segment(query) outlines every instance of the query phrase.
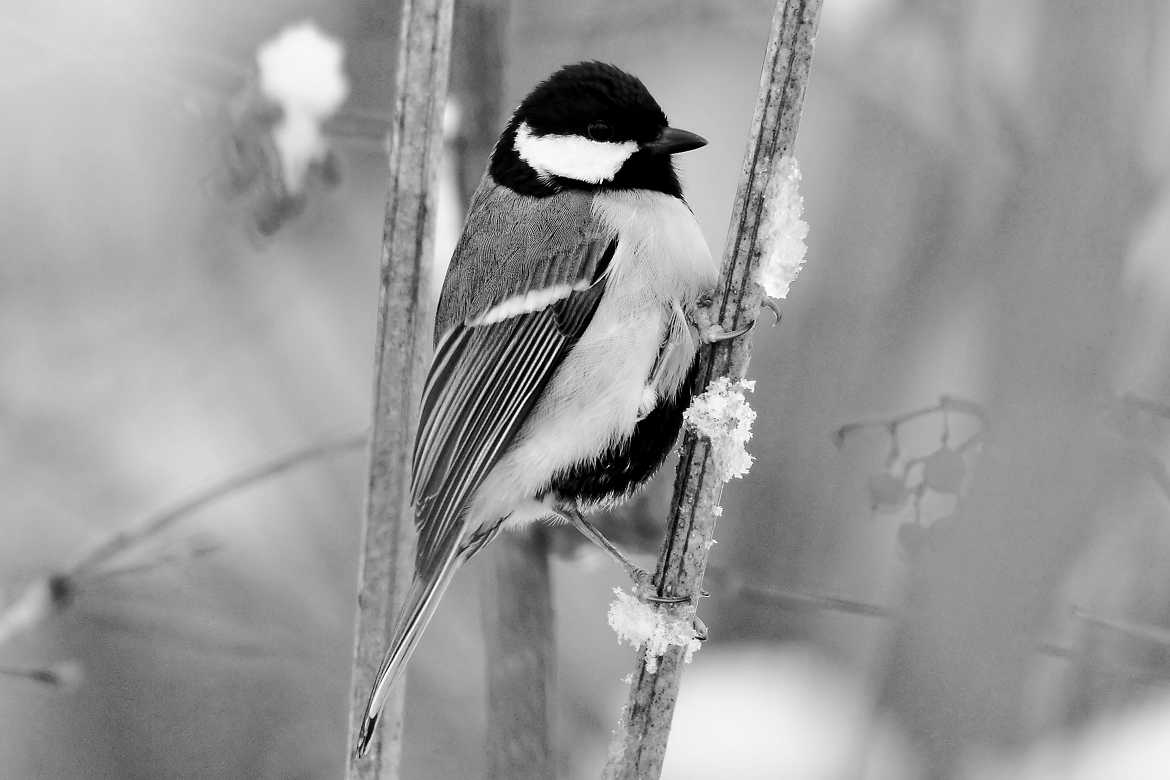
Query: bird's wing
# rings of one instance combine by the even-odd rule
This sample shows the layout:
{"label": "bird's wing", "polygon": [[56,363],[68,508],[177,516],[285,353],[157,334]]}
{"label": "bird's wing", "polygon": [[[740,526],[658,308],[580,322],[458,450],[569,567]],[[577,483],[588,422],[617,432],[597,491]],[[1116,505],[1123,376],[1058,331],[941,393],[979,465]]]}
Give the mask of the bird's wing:
{"label": "bird's wing", "polygon": [[494,185],[488,178],[477,193],[445,281],[438,308],[436,351],[423,393],[413,461],[412,494],[418,531],[417,574],[424,577],[442,567],[463,535],[463,513],[483,479],[516,435],[550,378],[589,323],[605,289],[605,270],[616,248],[617,236],[599,226],[592,214],[592,197],[586,192],[565,192],[546,198],[530,198]]}

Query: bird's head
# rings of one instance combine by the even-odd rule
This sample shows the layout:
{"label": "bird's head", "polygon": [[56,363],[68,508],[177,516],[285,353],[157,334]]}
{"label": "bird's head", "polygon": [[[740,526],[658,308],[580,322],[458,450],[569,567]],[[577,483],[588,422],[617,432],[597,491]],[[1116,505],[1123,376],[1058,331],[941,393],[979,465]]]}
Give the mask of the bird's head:
{"label": "bird's head", "polygon": [[640,80],[614,66],[598,62],[585,62],[563,67],[533,89],[516,110],[494,151],[490,170],[496,181],[528,194],[549,194],[563,187],[575,187],[656,190],[677,196],[681,195],[670,155],[702,147],[707,142],[696,134],[670,127],[664,112]]}

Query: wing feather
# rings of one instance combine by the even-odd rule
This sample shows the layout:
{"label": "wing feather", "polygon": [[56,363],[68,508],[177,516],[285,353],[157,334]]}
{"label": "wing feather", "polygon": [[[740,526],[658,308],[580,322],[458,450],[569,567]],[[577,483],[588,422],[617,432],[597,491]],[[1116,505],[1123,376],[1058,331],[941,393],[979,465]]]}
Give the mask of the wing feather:
{"label": "wing feather", "polygon": [[[616,248],[616,236],[603,234],[594,227],[590,197],[575,192],[516,205],[517,195],[486,181],[473,202],[464,235],[452,260],[439,305],[436,352],[424,389],[413,460],[412,495],[419,534],[417,565],[419,575],[438,569],[467,534],[463,515],[480,484],[520,430],[544,388],[589,323],[605,290],[604,272]],[[573,292],[534,311],[526,311],[491,322],[481,322],[485,313],[503,302],[549,286],[569,284]]]}

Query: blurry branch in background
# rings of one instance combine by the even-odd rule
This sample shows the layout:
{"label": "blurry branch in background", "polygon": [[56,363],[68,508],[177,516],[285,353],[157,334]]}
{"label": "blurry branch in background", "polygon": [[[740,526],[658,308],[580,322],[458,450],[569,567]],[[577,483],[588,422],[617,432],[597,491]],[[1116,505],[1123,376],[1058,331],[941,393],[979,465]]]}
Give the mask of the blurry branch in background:
{"label": "blurry branch in background", "polygon": [[[718,313],[720,324],[729,332],[760,317],[761,289],[755,280],[760,259],[758,241],[764,216],[765,199],[774,165],[792,151],[807,85],[821,0],[781,0],[776,6],[765,56],[757,105],[731,221],[723,267],[711,310]],[[715,512],[723,482],[713,464],[711,443],[688,430],[681,451],[668,530],[653,581],[658,594],[694,598],[700,594],[710,546],[714,538]],[[684,648],[676,646],[652,662],[640,653],[627,703],[610,748],[605,777],[614,780],[639,780],[660,777],[680,682]],[[695,383],[696,393],[702,393],[718,376],[742,381],[750,354],[750,334],[718,344],[702,353]]]}
{"label": "blurry branch in background", "polygon": [[[721,592],[724,597],[739,597],[758,601],[780,610],[810,613],[837,613],[849,616],[875,618],[895,624],[905,618],[906,610],[857,600],[800,591],[755,585],[720,567],[710,566],[706,576]],[[1162,685],[1170,684],[1170,673],[1163,667],[1118,662],[1100,653],[1093,653],[1090,647],[1069,646],[1041,640],[1034,649],[1039,654],[1102,669],[1126,678],[1136,680],[1159,681]],[[1072,607],[1070,615],[1087,626],[1107,630],[1125,638],[1162,647],[1170,647],[1170,629],[1146,623],[1141,623],[1094,613],[1079,607]]]}
{"label": "blurry branch in background", "polygon": [[[492,780],[544,780],[556,775],[550,728],[549,703],[554,674],[555,647],[547,533],[539,524],[520,533],[502,534],[492,545],[479,598],[483,622],[487,700],[486,776]],[[453,143],[447,148],[455,154],[454,164],[460,205],[468,203],[481,178],[504,118],[503,83],[511,4],[508,0],[457,0],[453,28],[453,49],[451,67],[451,103],[458,108],[459,125]]]}
{"label": "blurry branch in background", "polygon": [[[71,565],[25,585],[18,596],[6,605],[0,615],[0,646],[34,629],[63,612],[75,602],[77,595],[88,587],[115,577],[144,573],[167,565],[184,562],[217,550],[219,545],[203,542],[197,542],[178,552],[155,555],[141,561],[117,565],[118,560],[141,549],[183,520],[214,503],[295,468],[330,456],[358,449],[366,442],[365,434],[354,434],[318,443],[232,476],[103,539]],[[0,667],[0,675],[21,677],[46,684],[72,686],[79,678],[80,668],[68,663],[42,668],[22,668]]]}
{"label": "blurry branch in background", "polygon": [[26,680],[63,689],[70,690],[76,687],[82,682],[83,674],[81,667],[76,663],[67,661],[44,667],[22,667],[0,666],[0,676]]}
{"label": "blurry branch in background", "polygon": [[[851,422],[841,426],[834,432],[833,440],[838,449],[843,448],[850,436],[872,428],[883,431],[888,438],[888,450],[883,468],[872,473],[867,482],[871,510],[875,512],[898,512],[910,503],[913,509],[913,519],[899,526],[897,537],[904,551],[911,556],[919,554],[928,544],[936,544],[940,537],[950,532],[961,510],[961,500],[971,472],[966,455],[984,442],[991,424],[984,408],[974,401],[943,395],[936,404],[887,417]],[[941,424],[938,446],[930,453],[905,458],[901,436],[905,425],[913,421],[937,415]],[[924,524],[923,500],[930,491],[954,497],[954,507],[946,517],[935,517],[929,525]],[[957,444],[952,444],[952,416],[958,414],[975,422],[976,429]]]}
{"label": "blurry branch in background", "polygon": [[1107,629],[1129,638],[1152,643],[1166,647],[1170,647],[1170,629],[1157,626],[1104,616],[1096,615],[1082,609],[1073,607],[1072,615],[1085,623]]}
{"label": "blurry branch in background", "polygon": [[354,434],[315,444],[231,477],[173,506],[147,518],[136,526],[119,531],[97,545],[74,564],[69,570],[69,576],[76,578],[93,573],[116,557],[170,529],[174,524],[193,513],[244,488],[278,475],[295,467],[329,456],[356,449],[368,440],[364,434]]}
{"label": "blurry branch in background", "polygon": [[896,445],[899,428],[904,424],[918,418],[937,413],[945,415],[950,412],[962,413],[977,418],[985,429],[989,424],[986,413],[982,406],[976,402],[943,394],[936,404],[885,418],[878,418],[856,421],[844,424],[835,431],[833,437],[835,444],[839,447],[843,446],[845,440],[851,433],[868,428],[883,428],[889,431],[896,453]]}
{"label": "blurry branch in background", "polygon": [[415,543],[410,496],[411,442],[424,374],[424,360],[430,349],[430,323],[425,311],[430,298],[436,182],[442,139],[442,117],[447,93],[453,0],[405,0],[402,5],[395,87],[395,116],[390,139],[387,197],[380,267],[380,295],[374,361],[374,385],[369,471],[360,560],[354,658],[350,690],[349,734],[346,748],[347,778],[395,778],[400,758],[404,685],[397,685],[387,700],[380,729],[364,759],[356,760],[353,750],[367,700],[412,576]]}
{"label": "blurry branch in background", "polygon": [[783,610],[818,612],[825,611],[874,618],[895,619],[899,616],[896,609],[852,599],[756,585],[746,581],[736,573],[721,566],[709,565],[705,576],[714,587],[718,588],[721,596],[728,598],[740,597],[765,603]]}

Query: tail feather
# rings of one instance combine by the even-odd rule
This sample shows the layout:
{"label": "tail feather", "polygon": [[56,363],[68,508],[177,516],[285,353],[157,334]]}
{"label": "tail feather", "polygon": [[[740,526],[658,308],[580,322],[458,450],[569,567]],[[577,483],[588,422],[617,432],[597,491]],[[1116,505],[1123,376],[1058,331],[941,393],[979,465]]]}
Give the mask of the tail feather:
{"label": "tail feather", "polygon": [[392,641],[376,677],[363,717],[354,751],[359,758],[368,752],[386,701],[394,683],[405,667],[438,606],[439,601],[452,580],[459,563],[458,549],[453,546],[438,568],[421,577],[416,575],[398,618]]}

